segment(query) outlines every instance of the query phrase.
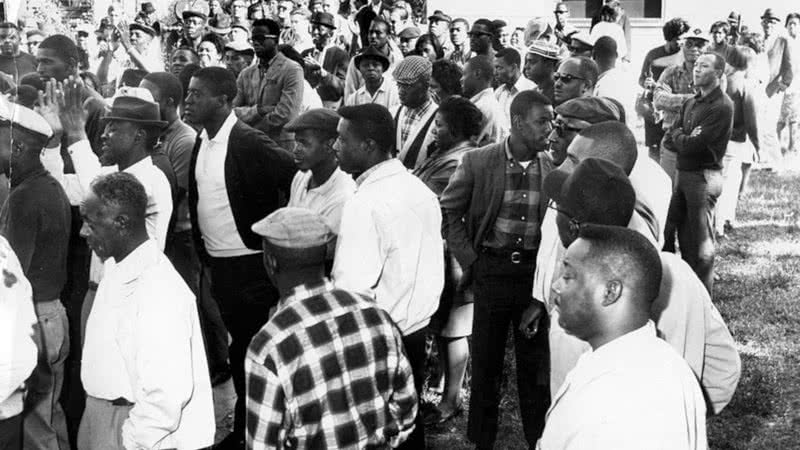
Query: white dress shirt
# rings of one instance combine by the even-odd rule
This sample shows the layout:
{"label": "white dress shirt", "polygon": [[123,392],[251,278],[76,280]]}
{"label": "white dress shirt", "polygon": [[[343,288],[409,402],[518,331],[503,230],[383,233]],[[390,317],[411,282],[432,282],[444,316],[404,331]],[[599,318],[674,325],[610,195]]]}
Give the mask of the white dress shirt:
{"label": "white dress shirt", "polygon": [[200,134],[201,141],[195,171],[198,195],[197,211],[199,228],[207,251],[211,257],[232,257],[260,253],[260,251],[252,250],[246,247],[238,231],[230,204],[225,177],[225,162],[227,154],[229,137],[232,129],[237,120],[235,113],[231,112],[214,137],[210,139],[205,128]]}
{"label": "white dress shirt", "polygon": [[87,394],[98,399],[112,400],[122,397],[135,403],[122,427],[122,438],[126,448],[165,448],[194,449],[209,446],[213,443],[215,424],[211,387],[194,295],[153,240],[148,240],[120,261],[108,260],[104,279],[100,283],[93,306],[87,321],[82,359],[81,378]]}
{"label": "white dress shirt", "polygon": [[382,105],[391,111],[397,108],[400,104],[399,96],[395,82],[391,77],[384,75],[383,81],[374,95],[370,94],[367,90],[366,86],[362,86],[355,92],[345,99],[345,106],[352,106],[373,103]]}
{"label": "white dress shirt", "polygon": [[510,106],[516,96],[521,92],[527,90],[532,90],[537,88],[537,84],[523,76],[521,73],[514,85],[510,88],[505,84],[500,85],[495,89],[494,93],[504,117],[504,125],[506,129],[510,129]]}
{"label": "white dress shirt", "polygon": [[6,239],[0,236],[0,420],[10,418],[21,413],[23,409],[24,384],[37,364],[37,346],[33,339],[33,331],[38,323],[32,300],[32,288],[25,276],[18,259]]}
{"label": "white dress shirt", "polygon": [[502,141],[509,133],[509,124],[506,123],[504,114],[499,103],[495,97],[493,89],[489,87],[473,96],[470,100],[483,114],[483,118],[480,132],[477,137],[475,142],[479,145],[486,145]]}
{"label": "white dress shirt", "polygon": [[657,337],[654,324],[650,322],[644,326],[624,335],[582,356],[553,400],[546,417],[545,429],[537,446],[539,450],[625,449],[702,450],[707,448],[704,398],[696,379],[684,360],[666,343]]}
{"label": "white dress shirt", "polygon": [[409,173],[399,160],[392,159],[372,167],[358,178],[356,194],[344,206],[333,271],[336,287],[362,293],[374,293],[378,305],[388,312],[405,336],[426,327],[437,308],[444,283],[444,258],[440,206],[436,195],[416,177]]}
{"label": "white dress shirt", "polygon": [[638,118],[635,107],[638,90],[631,87],[636,85],[637,79],[631,72],[620,67],[615,67],[600,74],[594,89],[593,95],[597,97],[605,97],[615,99],[623,106],[626,118],[626,124],[632,129],[634,129]]}
{"label": "white dress shirt", "polygon": [[[45,150],[42,160],[43,164],[53,177],[57,179],[65,190],[72,205],[79,205],[90,191],[90,184],[96,177],[119,171],[117,166],[101,166],[99,160],[92,150],[88,140],[83,140],[75,143],[68,148],[76,174],[63,174],[63,163],[59,148]],[[147,195],[147,209],[146,224],[148,235],[156,241],[163,252],[165,246],[168,229],[173,207],[171,188],[165,174],[153,164],[151,156],[145,158],[123,170],[133,175],[143,186]],[[90,280],[98,284],[102,277],[102,261],[93,253],[90,269]]]}
{"label": "white dress shirt", "polygon": [[337,167],[330,177],[322,185],[309,189],[309,184],[312,179],[312,171],[298,171],[295,175],[291,187],[290,198],[287,206],[304,208],[313,211],[321,216],[337,236],[339,233],[342,210],[345,204],[355,193],[356,185],[351,176]]}

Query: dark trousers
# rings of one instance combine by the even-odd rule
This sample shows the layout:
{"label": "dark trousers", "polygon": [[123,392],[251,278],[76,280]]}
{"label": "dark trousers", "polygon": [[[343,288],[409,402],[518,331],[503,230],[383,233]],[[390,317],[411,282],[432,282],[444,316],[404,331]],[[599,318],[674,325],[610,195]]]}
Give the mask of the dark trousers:
{"label": "dark trousers", "polygon": [[[721,170],[686,171],[678,170],[676,185],[671,199],[665,231],[665,235],[672,230],[677,231],[681,256],[692,268],[711,294],[713,290],[713,269],[715,252],[714,219],[716,201],[722,191],[723,179]],[[664,250],[674,252],[674,241],[666,240]]]}
{"label": "dark trousers", "polygon": [[5,419],[0,420],[0,450],[21,450],[22,446],[22,415],[18,413],[18,415]]}
{"label": "dark trousers", "polygon": [[228,335],[217,304],[211,295],[208,270],[203,271],[194,246],[191,230],[169,233],[165,248],[165,253],[172,263],[176,270],[196,295],[201,331],[203,335],[206,355],[210,374],[212,381],[217,374],[229,372],[228,355]]}
{"label": "dark trousers", "polygon": [[252,338],[267,321],[269,309],[275,306],[279,297],[276,289],[269,281],[262,260],[262,254],[255,254],[236,257],[218,258],[211,257],[209,267],[211,278],[210,290],[219,307],[222,319],[232,339],[229,349],[229,355],[235,390],[238,398],[235,405],[234,432],[244,437],[245,423],[245,400],[246,392],[245,385],[244,362],[249,344]]}
{"label": "dark trousers", "polygon": [[[426,330],[424,329],[412,333],[408,335],[403,336],[403,343],[407,357],[411,366],[414,378],[414,383],[420,406],[422,397],[425,373],[426,351]],[[415,420],[415,428],[404,443],[399,446],[400,449],[405,450],[425,449],[425,441],[424,424],[422,420],[422,415],[418,408],[418,413]]]}
{"label": "dark trousers", "polygon": [[505,351],[509,326],[513,328],[520,411],[525,437],[530,447],[534,447],[544,428],[544,418],[550,403],[549,384],[548,328],[546,322],[540,322],[536,335],[529,340],[518,329],[522,313],[533,302],[531,294],[535,263],[531,261],[514,264],[508,259],[481,253],[473,266],[475,298],[472,340],[472,379],[468,426],[468,438],[479,448],[492,448],[498,429],[499,403]]}

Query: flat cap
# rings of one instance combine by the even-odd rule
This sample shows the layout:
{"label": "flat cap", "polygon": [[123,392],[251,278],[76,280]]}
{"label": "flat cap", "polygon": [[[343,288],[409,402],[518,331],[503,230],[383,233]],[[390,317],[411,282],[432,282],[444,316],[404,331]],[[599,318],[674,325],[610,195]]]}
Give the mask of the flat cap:
{"label": "flat cap", "polygon": [[129,31],[139,30],[151,36],[152,37],[156,37],[157,33],[155,29],[143,23],[134,22],[129,25]]}
{"label": "flat cap", "polygon": [[333,15],[329,13],[323,12],[316,12],[311,16],[310,23],[320,25],[327,27],[331,29],[336,29]]}
{"label": "flat cap", "polygon": [[590,47],[594,47],[594,40],[591,38],[589,33],[585,31],[579,31],[570,36],[571,41],[576,41],[586,46]]}
{"label": "flat cap", "polygon": [[284,207],[275,211],[263,219],[253,224],[251,230],[261,236],[274,246],[282,248],[299,250],[327,246],[335,234],[319,214],[304,208],[290,207]]}
{"label": "flat cap", "polygon": [[393,76],[396,81],[402,83],[413,83],[424,77],[430,78],[432,74],[432,62],[427,58],[420,56],[413,55],[405,58],[399,63],[397,65],[393,73]]}
{"label": "flat cap", "polygon": [[560,48],[556,45],[544,40],[536,40],[528,47],[527,52],[541,56],[545,58],[556,60],[559,59]]}
{"label": "flat cap", "polygon": [[579,97],[565,102],[555,108],[555,113],[565,118],[582,120],[593,124],[611,120],[616,121],[621,121],[622,114],[617,104],[604,97]]}
{"label": "flat cap", "polygon": [[12,125],[24,129],[29,132],[40,135],[46,138],[52,137],[53,131],[44,118],[33,110],[21,105],[9,102],[4,96],[0,96],[0,125]]}
{"label": "flat cap", "polygon": [[422,34],[419,28],[414,26],[410,26],[403,29],[397,36],[402,39],[406,39],[419,38]]}
{"label": "flat cap", "polygon": [[309,129],[321,130],[335,134],[337,131],[337,126],[340,119],[341,118],[337,112],[333,110],[325,108],[317,108],[308,110],[289,122],[284,128],[287,131],[292,132]]}

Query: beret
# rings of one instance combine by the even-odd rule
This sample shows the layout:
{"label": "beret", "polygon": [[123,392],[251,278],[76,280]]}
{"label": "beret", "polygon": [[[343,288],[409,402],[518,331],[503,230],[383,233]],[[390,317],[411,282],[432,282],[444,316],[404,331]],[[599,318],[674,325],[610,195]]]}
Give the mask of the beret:
{"label": "beret", "polygon": [[414,26],[410,26],[402,30],[398,35],[399,38],[404,39],[417,38],[421,36],[421,32],[420,29]]}
{"label": "beret", "polygon": [[284,128],[287,131],[291,132],[309,129],[313,129],[336,133],[338,123],[341,118],[337,112],[333,110],[324,108],[317,108],[308,110],[289,122]]}
{"label": "beret", "polygon": [[622,114],[617,104],[603,97],[581,97],[569,100],[556,107],[555,112],[565,118],[571,118],[585,121],[593,124],[611,120],[616,121],[621,121]]}
{"label": "beret", "polygon": [[252,225],[252,231],[261,236],[271,244],[279,248],[299,250],[327,246],[334,235],[330,228],[319,214],[305,208],[285,207],[279,209]]}
{"label": "beret", "polygon": [[398,63],[393,73],[393,76],[396,81],[402,83],[413,83],[424,77],[430,78],[432,74],[432,63],[428,58],[414,55],[412,56],[408,56]]}

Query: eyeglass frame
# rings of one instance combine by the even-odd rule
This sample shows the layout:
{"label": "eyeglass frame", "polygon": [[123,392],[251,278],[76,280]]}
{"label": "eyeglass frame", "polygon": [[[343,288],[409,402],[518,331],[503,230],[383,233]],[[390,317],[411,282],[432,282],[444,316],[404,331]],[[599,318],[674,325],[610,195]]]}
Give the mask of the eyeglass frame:
{"label": "eyeglass frame", "polygon": [[568,126],[566,122],[557,119],[553,119],[551,122],[552,129],[555,130],[559,137],[563,138],[565,136],[565,132],[567,131],[579,133],[585,128],[577,128]]}
{"label": "eyeglass frame", "polygon": [[554,199],[550,199],[548,203],[547,207],[554,210],[559,213],[564,214],[569,220],[569,230],[573,235],[578,236],[582,227],[586,224],[578,220],[573,216],[564,210],[559,208]]}
{"label": "eyeglass frame", "polygon": [[586,78],[580,77],[570,74],[561,74],[557,72],[553,73],[552,78],[554,83],[562,79],[564,79],[563,83],[568,84],[574,80],[579,80],[586,81]]}

